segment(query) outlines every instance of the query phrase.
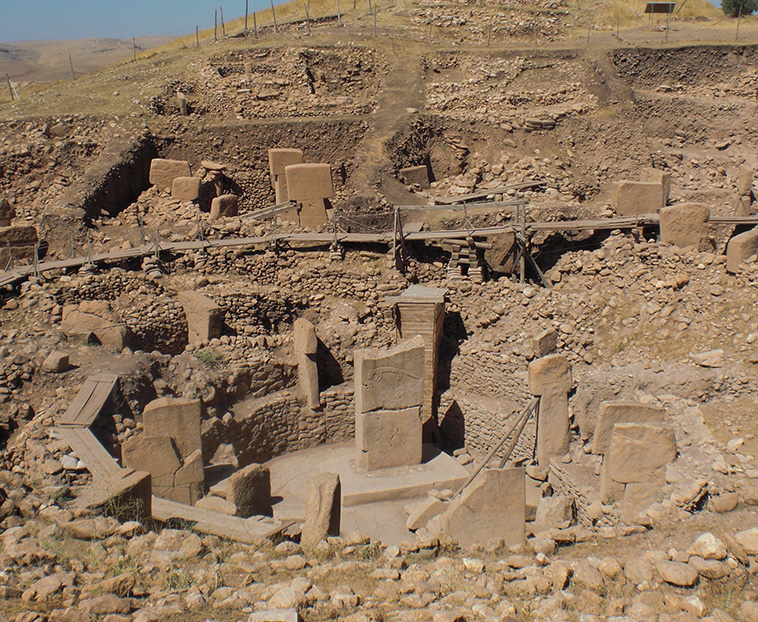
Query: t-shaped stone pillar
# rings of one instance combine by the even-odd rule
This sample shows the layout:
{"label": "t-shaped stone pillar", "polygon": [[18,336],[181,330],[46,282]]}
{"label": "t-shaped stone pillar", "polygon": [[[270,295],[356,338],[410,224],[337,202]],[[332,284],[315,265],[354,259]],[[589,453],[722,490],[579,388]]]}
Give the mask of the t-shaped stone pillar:
{"label": "t-shaped stone pillar", "polygon": [[298,318],[294,323],[294,348],[297,356],[298,372],[298,383],[306,398],[309,408],[317,410],[320,406],[320,400],[318,370],[315,358],[318,347],[318,340],[314,325],[304,318]]}
{"label": "t-shaped stone pillar", "polygon": [[573,383],[570,363],[565,355],[554,354],[532,361],[528,367],[528,380],[531,393],[540,398],[537,425],[537,458],[540,465],[544,466],[548,465],[550,458],[564,455],[568,452],[570,439],[569,430],[568,395]]}
{"label": "t-shaped stone pillar", "polygon": [[388,302],[395,302],[397,313],[397,329],[401,343],[419,334],[423,338],[425,346],[424,375],[424,398],[422,406],[422,420],[426,421],[436,415],[436,406],[435,399],[438,355],[439,346],[443,331],[446,289],[412,285],[399,297],[389,298]]}

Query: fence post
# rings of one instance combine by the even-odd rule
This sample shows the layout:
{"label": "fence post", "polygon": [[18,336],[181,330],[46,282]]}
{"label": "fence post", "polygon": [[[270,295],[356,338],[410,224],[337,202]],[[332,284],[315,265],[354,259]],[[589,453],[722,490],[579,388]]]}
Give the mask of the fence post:
{"label": "fence post", "polygon": [[6,77],[10,95],[11,101],[15,100],[14,99],[13,86],[12,88],[11,81],[9,76],[10,75],[6,73]]}
{"label": "fence post", "polygon": [[219,11],[220,11],[221,24],[222,28],[222,37],[226,39],[225,26],[223,15],[223,7],[220,7]]}
{"label": "fence post", "polygon": [[338,26],[341,26],[341,17],[339,4],[339,0],[336,0],[336,6],[338,22]]}
{"label": "fence post", "polygon": [[275,31],[278,35],[278,27],[275,13],[275,9],[274,5],[273,0],[271,0],[271,6],[273,19]]}
{"label": "fence post", "polygon": [[304,5],[306,18],[307,34],[309,37],[311,34],[310,28],[309,11],[308,4],[307,1]]}
{"label": "fence post", "polygon": [[256,39],[258,39],[257,18],[256,15],[256,13],[253,13],[254,33],[255,40]]}
{"label": "fence post", "polygon": [[196,25],[196,48],[198,48],[200,47],[199,40],[199,26]]}
{"label": "fence post", "polygon": [[247,32],[248,28],[248,18],[249,0],[246,0],[245,5],[245,14],[244,27],[245,33]]}
{"label": "fence post", "polygon": [[217,35],[218,15],[218,9],[214,9],[214,41],[217,41]]}
{"label": "fence post", "polygon": [[72,80],[75,80],[75,76],[73,64],[71,55],[69,53],[69,59],[70,67],[72,78]]}
{"label": "fence post", "polygon": [[374,6],[373,19],[373,35],[375,39],[377,36],[377,13],[378,9]]}
{"label": "fence post", "polygon": [[135,37],[132,38],[133,46],[133,62],[136,62],[136,41]]}
{"label": "fence post", "polygon": [[740,5],[737,25],[736,36],[736,41],[739,40],[739,34],[740,26],[742,15],[742,5]]}

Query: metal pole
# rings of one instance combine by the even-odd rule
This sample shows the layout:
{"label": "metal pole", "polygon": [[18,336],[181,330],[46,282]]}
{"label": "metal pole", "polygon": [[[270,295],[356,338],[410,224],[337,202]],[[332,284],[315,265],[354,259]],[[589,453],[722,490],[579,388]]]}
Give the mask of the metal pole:
{"label": "metal pole", "polygon": [[739,33],[741,20],[742,14],[742,5],[740,5],[739,10],[738,21],[737,26],[736,37],[735,41],[739,39]]}
{"label": "metal pole", "polygon": [[341,17],[339,4],[339,0],[336,0],[336,6],[338,21],[338,25],[340,26],[342,25],[341,21]]}
{"label": "metal pole", "polygon": [[133,46],[133,62],[136,62],[136,41],[134,37],[132,38]]}
{"label": "metal pole", "polygon": [[217,35],[218,15],[218,9],[214,9],[214,41],[217,41]]}
{"label": "metal pole", "polygon": [[534,409],[540,399],[534,396],[529,403],[518,415],[517,419],[500,441],[491,449],[477,468],[456,492],[453,498],[459,494],[473,481],[505,443],[515,429],[520,423],[523,418],[528,416],[530,412]]}
{"label": "metal pole", "polygon": [[499,464],[499,468],[503,468],[513,452],[523,430],[531,417],[533,410],[524,417],[515,433],[511,442],[508,446]]}
{"label": "metal pole", "polygon": [[278,35],[278,27],[275,13],[275,9],[274,5],[273,0],[271,0],[271,7],[274,25],[275,31]]}
{"label": "metal pole", "polygon": [[670,12],[667,12],[667,18],[666,35],[665,40],[668,41],[670,26]]}
{"label": "metal pole", "polygon": [[156,260],[160,260],[160,236],[159,227],[156,227],[155,246],[155,256]]}
{"label": "metal pole", "polygon": [[14,95],[9,74],[6,73],[6,77],[10,95],[11,100],[13,101],[14,99]]}
{"label": "metal pole", "polygon": [[304,4],[306,19],[307,31],[307,35],[310,36],[311,34],[310,27],[309,14],[308,3]]}
{"label": "metal pole", "polygon": [[8,240],[7,243],[7,250],[8,260],[5,269],[6,271],[12,269],[14,261],[13,260],[12,250],[10,240]]}
{"label": "metal pole", "polygon": [[246,0],[245,5],[245,12],[244,29],[246,33],[248,29],[248,18],[249,0]]}
{"label": "metal pole", "polygon": [[222,37],[226,38],[225,28],[225,24],[223,16],[223,7],[220,7],[219,12],[220,10],[220,15],[222,30]]}
{"label": "metal pole", "polygon": [[94,266],[94,262],[92,256],[91,240],[90,233],[91,232],[87,231],[87,262],[90,267]]}
{"label": "metal pole", "polygon": [[39,243],[36,243],[34,249],[34,253],[33,270],[34,276],[38,278],[40,276],[39,267]]}
{"label": "metal pole", "polygon": [[70,254],[70,258],[74,258],[75,256],[75,252],[76,252],[73,233],[73,229],[70,225],[69,228],[69,236]]}
{"label": "metal pole", "polygon": [[373,35],[375,39],[377,36],[377,9],[375,6],[373,14],[373,29],[374,33]]}
{"label": "metal pole", "polygon": [[258,39],[258,35],[257,20],[256,13],[253,13],[254,33],[255,40],[256,39]]}
{"label": "metal pole", "polygon": [[199,40],[199,26],[196,25],[196,47],[198,48],[200,47]]}
{"label": "metal pole", "polygon": [[72,80],[75,80],[75,75],[73,66],[72,59],[71,55],[69,53],[70,71],[71,69]]}

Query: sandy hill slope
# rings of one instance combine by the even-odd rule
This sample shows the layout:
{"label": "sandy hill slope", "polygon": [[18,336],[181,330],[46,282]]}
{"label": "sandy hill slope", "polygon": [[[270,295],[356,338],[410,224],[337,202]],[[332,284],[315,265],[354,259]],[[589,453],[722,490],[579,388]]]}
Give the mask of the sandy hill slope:
{"label": "sandy hill slope", "polygon": [[[68,41],[30,41],[7,43],[0,43],[0,68],[15,81],[39,82],[71,78],[70,54],[76,76],[107,66],[112,63],[129,58],[133,54],[132,39],[88,38]],[[173,37],[163,36],[137,37],[135,44],[138,52],[167,43]]]}

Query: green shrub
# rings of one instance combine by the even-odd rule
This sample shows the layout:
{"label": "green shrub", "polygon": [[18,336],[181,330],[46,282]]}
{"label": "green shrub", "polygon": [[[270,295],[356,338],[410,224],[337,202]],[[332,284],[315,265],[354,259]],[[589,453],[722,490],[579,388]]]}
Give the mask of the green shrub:
{"label": "green shrub", "polygon": [[758,9],[758,0],[722,0],[721,5],[722,9],[726,15],[733,17],[738,17],[741,7],[743,16],[751,14]]}

